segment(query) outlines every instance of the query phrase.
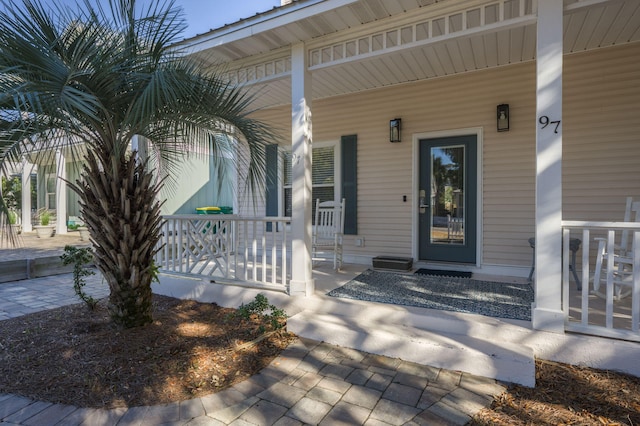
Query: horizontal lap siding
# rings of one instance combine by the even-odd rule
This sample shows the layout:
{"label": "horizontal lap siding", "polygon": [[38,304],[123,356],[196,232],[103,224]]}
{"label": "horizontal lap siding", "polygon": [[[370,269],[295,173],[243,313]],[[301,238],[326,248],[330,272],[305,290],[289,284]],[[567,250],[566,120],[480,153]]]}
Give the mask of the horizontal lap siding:
{"label": "horizontal lap siding", "polygon": [[[532,252],[526,240],[534,233],[535,186],[535,62],[526,63],[314,101],[313,106],[314,142],[338,140],[341,135],[358,134],[358,237],[365,237],[365,247],[354,247],[354,236],[347,236],[345,251],[368,257],[383,255],[411,256],[412,252],[413,151],[412,134],[473,127],[483,127],[482,174],[482,211],[483,265],[530,266]],[[640,197],[640,65],[640,44],[635,44],[565,57],[563,120],[563,191],[565,219],[620,220],[624,207],[624,197],[631,194]],[[259,116],[283,129],[283,144],[290,144],[290,107],[259,112]],[[509,132],[496,133],[496,104],[509,103],[511,116]],[[402,118],[402,143],[388,142],[389,119]]]}
{"label": "horizontal lap siding", "polygon": [[572,75],[571,79],[564,77],[564,154],[563,197],[565,201],[564,218],[570,220],[623,220],[626,196],[640,197],[640,61],[640,44],[636,43],[590,53],[571,55],[565,62],[565,72]]}
{"label": "horizontal lap siding", "polygon": [[[343,132],[358,134],[358,214],[359,236],[365,237],[365,248],[349,247],[349,251],[364,256],[391,255],[410,256],[412,252],[413,153],[412,135],[452,129],[479,127],[484,128],[484,157],[493,160],[493,170],[483,167],[485,216],[492,211],[509,218],[511,222],[483,223],[485,233],[500,234],[502,241],[501,246],[483,256],[494,259],[491,263],[528,263],[530,253],[518,246],[523,243],[516,231],[528,227],[532,229],[533,218],[528,205],[514,216],[513,198],[507,197],[504,192],[514,191],[524,204],[533,197],[533,143],[530,136],[534,129],[531,124],[527,130],[525,113],[534,114],[535,95],[533,88],[535,77],[531,63],[365,92],[358,94],[314,102],[314,140],[323,140],[330,137],[329,129],[336,128]],[[511,133],[497,133],[495,116],[496,104],[510,103],[513,116]],[[402,143],[388,142],[389,120],[396,117],[402,118]],[[528,158],[522,158],[523,152],[528,150]],[[407,202],[403,202],[403,195],[407,195]]]}

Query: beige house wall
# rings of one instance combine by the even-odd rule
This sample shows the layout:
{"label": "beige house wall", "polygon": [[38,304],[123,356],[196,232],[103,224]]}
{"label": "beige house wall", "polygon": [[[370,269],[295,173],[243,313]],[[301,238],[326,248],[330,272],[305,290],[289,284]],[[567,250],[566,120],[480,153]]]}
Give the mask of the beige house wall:
{"label": "beige house wall", "polygon": [[[320,100],[313,102],[313,128],[314,142],[337,140],[341,135],[358,134],[358,237],[366,239],[364,247],[354,247],[355,236],[346,236],[345,251],[363,260],[378,255],[411,256],[414,228],[412,211],[414,170],[412,135],[456,129],[478,127],[483,129],[481,160],[482,192],[479,197],[481,216],[482,265],[519,266],[529,268],[532,252],[526,240],[534,233],[535,163],[535,62],[530,62]],[[640,196],[640,61],[640,43],[566,56],[564,65],[563,140],[563,182],[564,220],[622,220],[625,196]],[[260,117],[281,129],[283,145],[290,144],[290,106],[261,111]],[[496,129],[496,106],[502,103],[510,104],[510,131],[498,133]],[[389,119],[402,118],[402,143],[389,143]]]}

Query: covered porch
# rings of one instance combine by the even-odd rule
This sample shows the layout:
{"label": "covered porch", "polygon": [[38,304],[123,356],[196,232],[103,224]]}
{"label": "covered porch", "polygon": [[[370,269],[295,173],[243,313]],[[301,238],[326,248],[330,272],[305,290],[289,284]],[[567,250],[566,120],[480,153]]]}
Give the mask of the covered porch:
{"label": "covered porch", "polygon": [[[335,144],[334,199],[345,197],[352,228],[345,235],[345,260],[366,265],[376,254],[412,257],[415,262],[489,275],[526,277],[532,253],[526,239],[535,237],[536,276],[532,328],[563,334],[567,328],[567,293],[563,294],[563,220],[612,221],[618,216],[615,201],[629,195],[638,196],[637,139],[640,126],[634,115],[639,103],[637,57],[640,35],[640,4],[629,0],[588,0],[406,1],[401,4],[368,0],[303,1],[296,2],[185,41],[184,46],[204,68],[225,62],[230,80],[255,90],[259,118],[284,130],[277,150],[288,152],[290,181],[280,188],[276,178],[284,174],[275,163],[267,163],[272,179],[263,208],[266,216],[290,217],[291,273],[287,293],[311,296],[315,291],[311,257],[312,204],[315,187],[312,163],[317,144]],[[433,212],[432,165],[437,158],[427,152],[448,152],[462,146],[465,162],[464,213],[452,201],[442,214]],[[425,245],[434,217],[458,217],[466,234],[448,244]],[[402,123],[395,136],[389,134],[389,123]],[[456,245],[465,246],[465,257],[457,256]],[[452,165],[453,153],[438,157]]]}
{"label": "covered porch", "polygon": [[[233,215],[202,216],[198,215],[179,215],[175,216],[165,216],[164,237],[160,242],[161,250],[156,257],[157,264],[164,272],[231,286],[241,286],[289,294],[291,274],[291,239],[286,230],[290,223],[290,218],[272,218],[240,217]],[[640,226],[635,223],[593,223],[564,221],[566,238],[583,237],[585,242],[576,249],[575,264],[570,244],[564,244],[562,300],[566,326],[573,331],[640,342],[637,302],[634,285],[624,287],[621,298],[614,291],[617,287],[603,282],[596,290],[593,280],[597,259],[592,253],[597,246],[596,236],[612,232],[614,241],[622,229],[630,229],[640,233]],[[329,253],[321,253],[314,261],[314,270],[321,271],[324,278],[315,293],[325,294],[345,284],[344,278],[352,279],[351,271],[359,273],[376,268],[371,265],[350,263],[339,269],[331,270],[333,263]],[[520,277],[474,273],[472,278],[482,281],[525,284],[531,280]],[[397,274],[411,274],[425,265],[417,264],[409,270],[397,270]],[[634,270],[640,269],[636,264]],[[390,273],[395,271],[386,269]]]}

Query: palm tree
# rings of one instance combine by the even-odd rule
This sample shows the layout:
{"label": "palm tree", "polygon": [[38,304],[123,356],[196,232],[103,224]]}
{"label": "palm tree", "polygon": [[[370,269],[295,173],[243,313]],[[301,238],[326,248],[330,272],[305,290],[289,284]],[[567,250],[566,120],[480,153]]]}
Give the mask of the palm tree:
{"label": "palm tree", "polygon": [[[95,254],[95,263],[110,287],[109,310],[115,322],[125,328],[144,325],[152,321],[151,284],[156,272],[153,260],[161,234],[161,201],[156,197],[165,180],[171,178],[171,172],[188,150],[232,150],[242,169],[247,170],[246,182],[251,190],[257,191],[264,180],[264,153],[266,145],[274,137],[268,127],[250,117],[251,97],[240,88],[230,85],[218,74],[204,72],[179,49],[178,38],[186,26],[182,12],[172,1],[154,2],[144,10],[133,0],[110,0],[107,8],[100,1],[96,7],[86,0],[73,9],[47,0],[26,0],[20,5],[3,0],[4,11],[0,13],[0,168],[19,160],[24,153],[42,156],[60,149],[70,150],[75,159],[82,159],[81,179],[67,184],[79,194],[81,213],[90,231]],[[148,141],[153,160],[141,159],[129,147],[134,137]]]}

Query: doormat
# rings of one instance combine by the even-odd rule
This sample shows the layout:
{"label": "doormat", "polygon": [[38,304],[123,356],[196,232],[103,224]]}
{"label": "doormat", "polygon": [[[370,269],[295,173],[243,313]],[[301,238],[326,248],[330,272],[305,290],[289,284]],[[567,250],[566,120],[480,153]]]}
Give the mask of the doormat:
{"label": "doormat", "polygon": [[454,277],[443,277],[428,275],[407,274],[367,270],[344,285],[329,292],[329,296],[358,300],[468,313],[478,314],[492,317],[513,319],[530,321],[531,317],[531,304],[534,298],[532,287],[528,284],[505,283]]}
{"label": "doormat", "polygon": [[414,274],[427,275],[439,276],[448,277],[469,278],[473,277],[471,272],[459,271],[444,270],[434,269],[428,269],[422,268],[415,271]]}

